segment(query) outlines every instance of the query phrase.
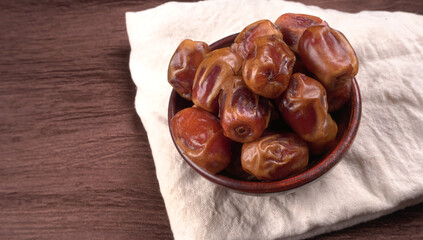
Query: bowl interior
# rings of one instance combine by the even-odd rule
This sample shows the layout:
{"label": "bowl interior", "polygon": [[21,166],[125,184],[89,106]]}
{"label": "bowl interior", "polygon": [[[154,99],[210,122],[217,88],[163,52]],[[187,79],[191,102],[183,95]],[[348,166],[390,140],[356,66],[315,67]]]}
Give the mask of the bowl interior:
{"label": "bowl interior", "polygon": [[[186,156],[176,143],[174,137],[171,127],[170,122],[173,116],[179,111],[187,107],[191,107],[193,103],[182,98],[173,89],[170,97],[168,111],[168,123],[172,139],[178,151],[186,162],[196,171],[205,178],[217,184],[242,193],[250,193],[254,194],[269,193],[288,191],[313,181],[327,172],[339,162],[344,154],[350,147],[354,139],[357,132],[361,116],[361,100],[359,88],[355,78],[353,79],[352,90],[352,95],[349,101],[338,111],[331,113],[332,118],[338,123],[338,133],[336,139],[336,144],[327,152],[321,156],[310,157],[309,165],[302,172],[287,178],[278,181],[264,182],[250,179],[248,174],[242,171],[240,163],[240,153],[239,151],[241,144],[235,144],[231,165],[227,169],[215,175],[211,174],[199,167]],[[224,47],[230,46],[237,35],[233,34],[218,41],[209,46],[212,50]]]}

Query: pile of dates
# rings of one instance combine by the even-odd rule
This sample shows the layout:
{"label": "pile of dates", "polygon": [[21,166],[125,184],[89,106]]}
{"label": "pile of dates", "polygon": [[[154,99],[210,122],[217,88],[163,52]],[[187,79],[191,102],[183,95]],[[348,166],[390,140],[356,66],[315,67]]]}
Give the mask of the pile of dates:
{"label": "pile of dates", "polygon": [[[324,21],[318,17],[309,15],[288,13],[280,16],[274,23],[268,20],[260,20],[245,27],[237,36],[231,46],[211,51],[207,43],[186,39],[181,42],[171,59],[168,70],[168,81],[177,93],[187,100],[192,101],[193,105],[178,112],[171,120],[171,127],[176,143],[188,158],[213,175],[232,166],[239,166],[240,170],[257,180],[268,181],[282,179],[302,171],[308,166],[310,156],[322,154],[329,150],[334,143],[338,130],[337,123],[331,118],[331,113],[341,108],[350,98],[353,79],[358,72],[358,62],[355,52],[348,41],[342,33],[332,28]],[[288,127],[268,127],[272,125]],[[239,157],[232,157],[236,153]]]}

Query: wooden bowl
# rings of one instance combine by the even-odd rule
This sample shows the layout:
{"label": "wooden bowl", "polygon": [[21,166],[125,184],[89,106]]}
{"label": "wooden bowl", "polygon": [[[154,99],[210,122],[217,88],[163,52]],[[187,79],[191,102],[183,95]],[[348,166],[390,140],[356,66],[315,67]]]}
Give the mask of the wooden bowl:
{"label": "wooden bowl", "polygon": [[[338,123],[338,133],[336,139],[336,144],[326,153],[317,157],[311,157],[307,168],[302,172],[284,179],[268,182],[264,182],[256,180],[248,180],[241,174],[237,174],[232,171],[225,170],[215,175],[211,174],[199,167],[186,156],[176,143],[174,137],[170,122],[173,116],[179,111],[187,107],[191,107],[193,103],[182,98],[173,89],[170,97],[168,109],[168,123],[172,139],[178,151],[182,157],[194,170],[207,179],[214,183],[241,193],[252,194],[280,193],[294,190],[319,178],[333,168],[342,158],[352,144],[356,135],[359,126],[361,115],[361,98],[359,88],[355,79],[353,79],[351,99],[339,110],[331,114],[332,118]],[[237,35],[233,34],[218,41],[210,45],[212,50],[224,47],[230,46]],[[240,163],[239,154],[235,154],[232,165],[236,167],[240,168]]]}

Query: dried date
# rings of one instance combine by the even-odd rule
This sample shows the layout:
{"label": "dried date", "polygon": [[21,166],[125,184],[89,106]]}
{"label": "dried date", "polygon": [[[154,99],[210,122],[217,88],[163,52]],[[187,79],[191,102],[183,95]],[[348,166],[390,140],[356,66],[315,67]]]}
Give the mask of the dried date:
{"label": "dried date", "polygon": [[[343,34],[338,31],[327,26],[318,25],[309,27],[305,30],[300,39],[298,46],[298,53],[308,70],[313,73],[316,77],[323,85],[327,91],[331,103],[333,102],[336,104],[329,107],[331,111],[337,110],[349,99],[352,80],[358,71],[358,62],[356,54],[348,41]],[[341,91],[345,94],[340,94]]]}
{"label": "dried date", "polygon": [[241,154],[241,163],[244,170],[253,175],[259,180],[270,181],[284,178],[303,170],[308,165],[309,157],[308,147],[306,142],[294,133],[284,132],[286,133],[272,134],[262,137],[252,142],[243,144]]}
{"label": "dried date", "polygon": [[197,107],[191,107],[179,111],[171,120],[171,126],[175,141],[180,148],[184,153],[188,157],[198,166],[213,174],[217,173],[224,169],[229,165],[231,157],[231,152],[230,148],[231,144],[231,140],[225,137],[221,126],[218,119],[210,113]]}
{"label": "dried date", "polygon": [[282,34],[272,22],[268,20],[260,20],[253,23],[244,28],[238,35],[235,39],[233,45],[231,46],[234,51],[244,59],[246,58],[254,44],[253,44],[255,39],[262,36],[275,35],[282,38]]}
{"label": "dried date", "polygon": [[199,41],[193,41],[189,39],[184,39],[180,44],[173,55],[170,61],[168,69],[168,82],[175,90],[179,95],[188,100],[191,100],[192,96],[192,88],[196,71],[198,67],[204,58],[206,54],[210,52],[210,48],[206,43]]}
{"label": "dried date", "polygon": [[261,135],[267,127],[269,122],[271,112],[269,102],[269,100],[254,93],[250,90],[244,82],[241,76],[234,76],[231,81],[226,82],[219,99],[220,110],[219,114],[221,119],[221,123],[224,130],[224,135],[237,142],[250,142],[261,136]]}
{"label": "dried date", "polygon": [[287,13],[280,16],[275,22],[275,24],[279,29],[283,35],[283,38],[286,43],[294,52],[298,53],[298,43],[301,36],[306,29],[311,26],[318,25],[327,25],[327,23],[318,17],[304,14]]}
{"label": "dried date", "polygon": [[325,89],[318,81],[300,73],[296,73],[292,75],[287,91],[276,101],[278,108],[287,124],[300,136],[311,145],[310,152],[313,154],[320,154],[327,150],[332,144],[335,139],[338,130],[336,122],[331,117],[328,113],[328,107],[326,93]]}
{"label": "dried date", "polygon": [[242,64],[242,59],[228,47],[215,50],[209,53],[201,63],[196,72],[192,93],[192,100],[194,104],[214,114],[218,113],[219,108],[218,103],[218,97],[220,93],[222,84],[240,71]]}
{"label": "dried date", "polygon": [[288,85],[290,77],[292,73],[296,58],[294,54],[283,41],[282,38],[273,35],[256,38],[250,52],[244,62],[242,68],[242,75],[247,86],[254,92],[259,95],[269,98],[275,98],[284,92]]}

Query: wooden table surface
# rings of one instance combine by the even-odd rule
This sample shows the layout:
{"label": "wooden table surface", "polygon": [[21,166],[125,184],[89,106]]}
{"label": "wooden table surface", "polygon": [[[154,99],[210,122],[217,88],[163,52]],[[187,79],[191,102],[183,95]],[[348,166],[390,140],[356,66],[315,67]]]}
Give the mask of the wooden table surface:
{"label": "wooden table surface", "polygon": [[[72,1],[68,0],[46,1],[28,1],[2,0],[0,4],[0,233],[0,239],[173,239],[163,200],[160,193],[146,133],[134,109],[135,87],[131,79],[128,65],[130,48],[126,31],[124,13],[128,11],[139,11],[159,5],[167,1]],[[423,203],[373,221],[350,228],[320,236],[319,239],[423,239]],[[303,0],[304,3],[351,12],[366,10],[406,11],[423,14],[423,1],[391,1],[385,0],[369,1]]]}

